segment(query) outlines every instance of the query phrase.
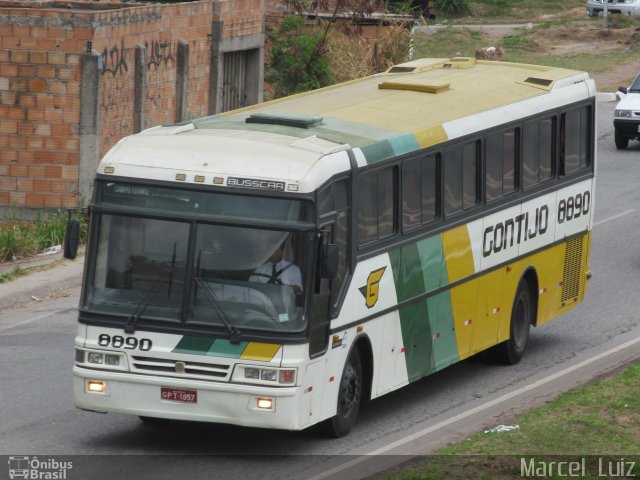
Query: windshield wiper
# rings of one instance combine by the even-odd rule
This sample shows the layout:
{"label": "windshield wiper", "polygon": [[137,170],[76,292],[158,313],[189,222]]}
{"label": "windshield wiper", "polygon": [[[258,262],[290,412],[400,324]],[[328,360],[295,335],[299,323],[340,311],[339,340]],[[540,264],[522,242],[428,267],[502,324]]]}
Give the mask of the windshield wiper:
{"label": "windshield wiper", "polygon": [[131,334],[135,333],[135,328],[141,317],[155,295],[161,291],[161,288],[169,284],[171,280],[158,280],[152,284],[152,286],[146,291],[145,296],[136,308],[129,318],[127,324],[125,324],[124,329],[125,333]]}
{"label": "windshield wiper", "polygon": [[204,283],[200,277],[195,277],[194,282],[204,291],[205,295],[219,317],[229,332],[231,343],[240,343],[241,341],[240,337],[242,332],[234,325],[230,321],[224,310],[220,305],[218,300],[216,299],[215,294],[208,283]]}

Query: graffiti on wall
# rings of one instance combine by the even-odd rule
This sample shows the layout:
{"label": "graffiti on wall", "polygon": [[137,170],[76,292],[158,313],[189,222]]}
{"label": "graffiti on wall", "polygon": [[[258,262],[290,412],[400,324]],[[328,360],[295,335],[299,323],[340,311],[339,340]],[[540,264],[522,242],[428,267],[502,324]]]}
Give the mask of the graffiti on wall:
{"label": "graffiti on wall", "polygon": [[172,42],[155,40],[150,42],[145,42],[145,47],[147,54],[147,67],[150,71],[152,67],[156,69],[163,65],[166,66],[169,64],[175,65],[175,50],[176,46],[171,43]]}
{"label": "graffiti on wall", "polygon": [[[101,122],[103,129],[102,155],[120,138],[133,133],[133,107],[134,103],[136,66],[134,48],[125,47],[124,38],[102,49],[102,57],[99,104],[102,115]],[[145,96],[143,101],[144,115],[143,125],[169,123],[172,118],[173,96],[172,91],[175,87],[174,72],[177,62],[177,43],[158,39],[151,39],[144,42],[145,55],[143,77]]]}
{"label": "graffiti on wall", "polygon": [[104,64],[102,72],[102,75],[109,73],[114,76],[119,73],[122,75],[128,71],[128,67],[125,56],[124,40],[122,38],[120,48],[116,44],[110,49],[104,48],[102,55]]}

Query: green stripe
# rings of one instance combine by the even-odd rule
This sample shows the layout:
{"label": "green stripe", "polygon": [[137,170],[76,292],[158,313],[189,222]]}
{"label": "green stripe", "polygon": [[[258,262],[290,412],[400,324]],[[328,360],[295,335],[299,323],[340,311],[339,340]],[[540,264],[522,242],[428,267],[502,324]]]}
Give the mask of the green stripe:
{"label": "green stripe", "polygon": [[396,156],[404,154],[410,152],[418,150],[419,146],[415,137],[412,133],[399,136],[395,137],[389,139],[389,142]]}
{"label": "green stripe", "polygon": [[245,349],[249,342],[232,343],[228,340],[216,339],[206,355],[230,358],[239,358]]}
{"label": "green stripe", "polygon": [[379,142],[369,145],[362,147],[361,149],[363,153],[368,164],[373,164],[385,160],[389,158],[395,157],[394,151],[389,141],[384,140]]}
{"label": "green stripe", "polygon": [[249,342],[232,343],[228,340],[204,337],[188,336],[184,336],[172,351],[174,353],[182,353],[196,355],[202,355],[223,357],[230,358],[239,358],[247,346]]}
{"label": "green stripe", "polygon": [[184,336],[172,351],[174,353],[181,353],[201,355],[205,355],[209,350],[213,344],[215,339],[206,337]]}
{"label": "green stripe", "polygon": [[[405,352],[408,379],[411,381],[435,371],[435,363],[433,355],[431,325],[429,319],[429,313],[426,300],[407,306],[399,310],[401,328]],[[424,277],[419,252],[415,243],[390,252],[390,259],[392,267],[398,300],[400,302],[413,298],[425,291]]]}
{"label": "green stripe", "polygon": [[[457,361],[459,356],[455,334],[450,292],[449,290],[428,299],[429,318],[431,319],[431,327],[433,334],[435,368],[439,370]],[[448,284],[448,277],[444,252],[440,234],[420,241],[417,245],[425,280],[426,291],[430,291]]]}

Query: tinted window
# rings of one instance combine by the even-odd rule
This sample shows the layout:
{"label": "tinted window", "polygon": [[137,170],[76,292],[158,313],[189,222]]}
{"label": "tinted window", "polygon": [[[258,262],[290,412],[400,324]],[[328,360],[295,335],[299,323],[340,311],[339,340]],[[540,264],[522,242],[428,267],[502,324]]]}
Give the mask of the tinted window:
{"label": "tinted window", "polygon": [[552,161],[554,153],[554,119],[545,119],[545,120],[529,122],[524,125],[523,134],[523,186],[525,190],[545,181],[553,177],[552,165]]}
{"label": "tinted window", "polygon": [[496,200],[514,191],[516,187],[516,182],[515,178],[517,154],[518,147],[517,138],[518,131],[515,129],[494,134],[487,137],[485,146],[486,150],[486,170],[485,177],[486,199],[489,202]]}
{"label": "tinted window", "polygon": [[477,178],[478,170],[479,146],[479,140],[461,145],[456,145],[448,149],[444,153],[444,205],[445,215],[450,215],[477,204],[478,200]]}
{"label": "tinted window", "polygon": [[438,155],[430,155],[424,158],[417,158],[406,161],[403,165],[402,175],[403,177],[402,188],[403,228],[408,229],[413,228],[437,218],[437,203],[436,199],[438,178],[437,177],[437,163]]}
{"label": "tinted window", "polygon": [[560,171],[561,175],[567,175],[590,166],[591,124],[590,120],[591,109],[590,105],[564,113],[562,117],[560,132]]}
{"label": "tinted window", "polygon": [[360,178],[358,199],[358,238],[360,246],[391,235],[395,232],[395,183],[395,168],[387,168],[383,170],[364,174]]}

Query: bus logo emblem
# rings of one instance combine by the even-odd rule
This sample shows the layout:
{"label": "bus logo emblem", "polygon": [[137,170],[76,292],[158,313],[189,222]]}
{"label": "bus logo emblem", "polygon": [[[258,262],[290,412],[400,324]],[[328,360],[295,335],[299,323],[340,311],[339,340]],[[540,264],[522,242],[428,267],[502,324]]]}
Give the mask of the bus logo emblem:
{"label": "bus logo emblem", "polygon": [[367,279],[367,284],[359,289],[365,298],[365,301],[367,308],[372,308],[377,303],[379,295],[379,284],[384,273],[387,267],[382,267],[382,268],[372,271],[369,275]]}
{"label": "bus logo emblem", "polygon": [[186,365],[184,362],[178,361],[175,364],[175,372],[180,374],[184,374]]}

